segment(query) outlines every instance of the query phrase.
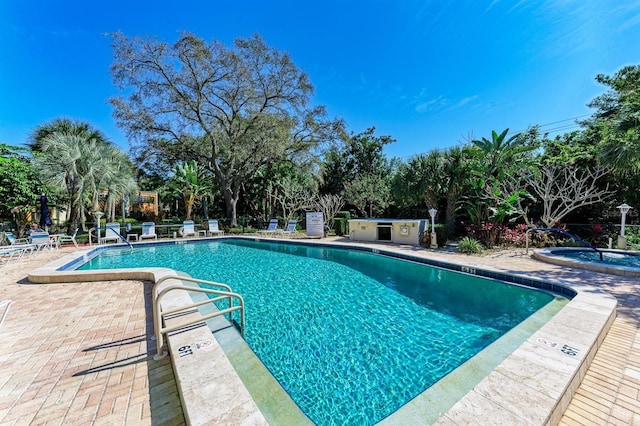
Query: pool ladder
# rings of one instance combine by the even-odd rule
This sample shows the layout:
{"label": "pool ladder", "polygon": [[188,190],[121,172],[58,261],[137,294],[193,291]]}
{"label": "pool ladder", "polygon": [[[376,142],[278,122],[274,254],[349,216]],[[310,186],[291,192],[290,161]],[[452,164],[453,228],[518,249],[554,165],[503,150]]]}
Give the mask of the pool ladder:
{"label": "pool ladder", "polygon": [[[237,324],[233,318],[233,312],[238,311],[240,315],[239,330],[244,338],[245,322],[244,301],[241,295],[233,292],[230,286],[225,284],[188,277],[166,276],[157,281],[154,285],[152,291],[154,330],[154,336],[156,340],[157,352],[153,359],[160,360],[168,354],[164,349],[164,337],[167,333],[199,323],[218,316],[229,314],[228,319],[232,324]],[[203,316],[198,316],[180,323],[169,326],[164,325],[164,316],[187,311],[193,308],[223,300],[228,300],[228,308]],[[217,295],[218,296],[206,300],[189,304],[163,311],[161,305],[161,300],[165,295],[174,290],[179,290]],[[185,286],[181,284],[171,284],[161,290],[157,290],[161,284],[170,279],[190,282],[222,288],[224,290],[218,290],[207,288]],[[234,300],[239,303],[234,305]]]}

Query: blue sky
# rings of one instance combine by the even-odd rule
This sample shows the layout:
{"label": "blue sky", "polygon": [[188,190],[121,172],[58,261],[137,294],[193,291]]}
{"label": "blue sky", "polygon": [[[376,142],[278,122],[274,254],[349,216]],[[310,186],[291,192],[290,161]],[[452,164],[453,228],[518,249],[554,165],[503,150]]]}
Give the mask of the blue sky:
{"label": "blue sky", "polygon": [[374,125],[378,135],[389,135],[397,141],[386,149],[388,155],[404,158],[433,149],[456,145],[469,137],[490,137],[491,130],[522,130],[537,123],[554,134],[575,129],[574,119],[593,112],[585,105],[606,89],[594,81],[597,73],[612,74],[624,66],[640,64],[640,0],[570,0],[366,1],[191,1],[82,1],[0,1],[0,142],[21,146],[35,127],[60,116],[85,120],[106,134],[108,138],[128,151],[129,143],[112,118],[108,98],[117,94],[108,70],[112,62],[111,39],[103,34],[120,30],[127,35],[154,36],[171,43],[184,31],[189,31],[207,40],[216,39],[229,45],[234,39],[259,33],[270,46],[289,53],[296,65],[308,73],[315,88],[314,103],[325,105],[330,116],[344,118],[350,132],[359,133]]}

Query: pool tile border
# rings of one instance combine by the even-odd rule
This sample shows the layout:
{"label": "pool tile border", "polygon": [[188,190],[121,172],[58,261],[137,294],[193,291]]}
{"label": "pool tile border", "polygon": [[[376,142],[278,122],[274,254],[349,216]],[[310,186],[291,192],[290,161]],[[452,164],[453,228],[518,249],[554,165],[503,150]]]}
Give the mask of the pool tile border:
{"label": "pool tile border", "polygon": [[[379,248],[364,245],[264,238],[260,237],[217,237],[224,239],[249,239],[268,242],[282,242],[312,246],[336,247],[369,252],[416,262],[451,270],[491,278],[561,294],[572,300],[564,308],[510,355],[494,370],[437,420],[437,424],[464,423],[489,423],[497,418],[512,418],[531,424],[556,424],[571,400],[614,319],[617,302],[613,297],[598,289],[585,286],[574,289],[570,284],[562,282],[549,282],[517,274],[513,275],[485,268],[478,268],[395,252],[392,247]],[[117,270],[78,271],[71,269],[108,247],[101,246],[69,255],[31,272],[28,279],[34,283],[101,281],[116,279],[150,280],[154,282],[162,276],[176,272],[162,268],[136,268]],[[267,423],[254,402],[240,414],[226,418],[235,421],[245,420],[259,424]],[[414,399],[383,422],[397,423],[415,418],[415,405]],[[558,377],[522,377],[522,370],[537,364],[546,370],[556,367]],[[172,350],[171,355],[177,382],[181,390],[187,385],[181,376],[180,360]],[[189,244],[204,241],[199,239],[138,243],[133,246],[161,244]],[[508,399],[500,392],[490,391],[499,382],[521,397]],[[228,401],[222,401],[222,407],[216,407],[215,418],[218,422],[225,416],[224,411],[232,410]],[[191,412],[196,412],[192,401],[183,401],[187,422]],[[543,389],[551,398],[540,398],[532,391]],[[569,333],[562,331],[561,324],[572,323]],[[247,392],[243,385],[233,387],[234,392]],[[208,408],[199,408],[209,412],[211,400],[205,399]],[[214,398],[221,389],[209,390]],[[536,410],[525,409],[532,403],[536,404]],[[562,376],[564,385],[560,386],[556,383]],[[176,334],[184,336],[194,330]],[[574,338],[576,332],[580,334],[580,339]],[[202,402],[202,398],[189,396]],[[414,411],[404,408],[414,406]],[[172,336],[168,336],[170,348]],[[206,332],[205,327],[196,327]]]}

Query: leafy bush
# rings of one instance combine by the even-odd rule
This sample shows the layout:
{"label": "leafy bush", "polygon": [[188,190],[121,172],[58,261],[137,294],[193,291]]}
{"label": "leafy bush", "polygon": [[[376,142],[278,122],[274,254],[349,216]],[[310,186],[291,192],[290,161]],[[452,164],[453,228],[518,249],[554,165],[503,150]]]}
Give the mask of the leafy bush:
{"label": "leafy bush", "polygon": [[590,226],[589,231],[589,235],[586,239],[589,243],[596,247],[606,247],[608,244],[609,235],[606,231],[606,228],[599,224],[595,224]]}
{"label": "leafy bush", "polygon": [[348,221],[353,217],[349,211],[338,211],[334,219],[334,224],[333,229],[336,235],[349,235],[349,226]]}
{"label": "leafy bush", "polygon": [[470,238],[480,241],[487,247],[492,248],[498,246],[508,246],[525,247],[527,226],[524,224],[519,224],[512,228],[493,222],[483,222],[480,226],[472,224],[463,224],[465,230]]}
{"label": "leafy bush", "polygon": [[340,217],[336,217],[334,220],[334,225],[333,229],[336,234],[337,235],[341,236],[346,234],[347,232],[347,220],[344,218]]}
{"label": "leafy bush", "polygon": [[476,240],[469,237],[465,237],[459,242],[457,250],[462,253],[469,254],[478,254],[483,252],[483,248],[480,242]]}
{"label": "leafy bush", "polygon": [[445,225],[443,224],[435,224],[435,226],[434,226],[436,234],[438,246],[445,246],[447,241],[447,229]]}
{"label": "leafy bush", "polygon": [[640,227],[635,227],[625,226],[625,235],[627,239],[627,246],[631,249],[636,250],[640,250]]}

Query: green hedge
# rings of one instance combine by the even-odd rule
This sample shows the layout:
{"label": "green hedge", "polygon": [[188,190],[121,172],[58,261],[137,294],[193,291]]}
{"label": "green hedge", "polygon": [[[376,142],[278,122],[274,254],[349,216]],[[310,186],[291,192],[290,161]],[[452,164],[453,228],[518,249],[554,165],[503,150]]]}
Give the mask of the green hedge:
{"label": "green hedge", "polygon": [[[447,227],[443,224],[435,224],[434,228],[435,230],[437,241],[439,247],[445,246],[447,241]],[[422,242],[422,246],[429,247],[431,242],[431,227],[429,224],[428,229],[425,229],[425,233],[427,234]]]}
{"label": "green hedge", "polygon": [[349,234],[349,226],[348,221],[352,218],[350,211],[338,211],[334,219],[334,224],[333,229],[336,234],[341,236]]}
{"label": "green hedge", "polygon": [[447,230],[446,225],[442,224],[435,224],[435,230],[437,238],[438,246],[441,247],[445,246],[447,241]]}
{"label": "green hedge", "polygon": [[347,222],[345,218],[340,217],[336,217],[334,220],[334,225],[333,229],[336,234],[337,235],[342,236],[347,234]]}

